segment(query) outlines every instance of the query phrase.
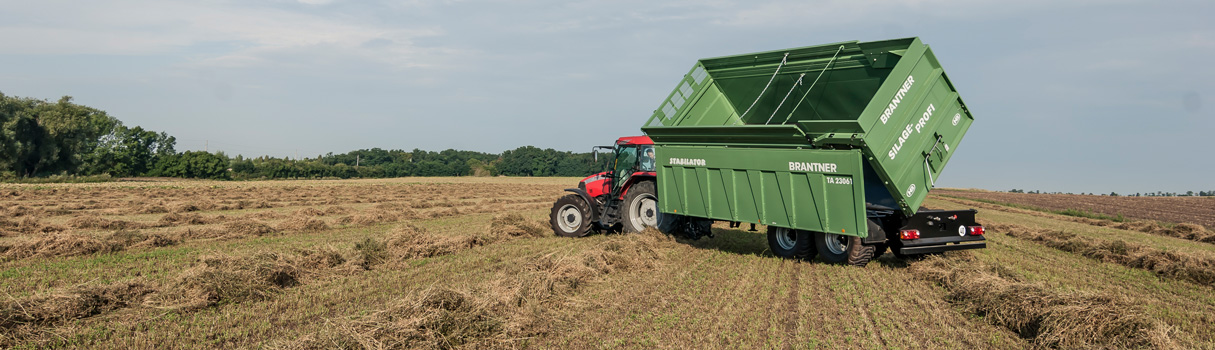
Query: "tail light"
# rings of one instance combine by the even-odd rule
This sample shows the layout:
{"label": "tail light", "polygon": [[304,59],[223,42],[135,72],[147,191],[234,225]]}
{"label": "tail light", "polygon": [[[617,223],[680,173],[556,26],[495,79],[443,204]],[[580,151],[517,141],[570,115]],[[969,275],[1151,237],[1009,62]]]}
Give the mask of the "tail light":
{"label": "tail light", "polygon": [[903,240],[911,240],[920,238],[920,232],[915,229],[910,229],[906,230],[900,230],[900,238]]}
{"label": "tail light", "polygon": [[980,226],[972,226],[970,227],[969,228],[969,235],[976,236],[981,236],[985,234],[985,230],[984,227]]}

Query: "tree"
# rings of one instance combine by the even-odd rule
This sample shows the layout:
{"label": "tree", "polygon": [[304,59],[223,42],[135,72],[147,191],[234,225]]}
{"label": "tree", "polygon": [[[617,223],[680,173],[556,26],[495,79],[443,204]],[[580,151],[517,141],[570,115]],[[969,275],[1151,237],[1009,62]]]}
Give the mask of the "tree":
{"label": "tree", "polygon": [[99,143],[102,136],[111,133],[116,126],[120,125],[116,118],[111,117],[103,111],[89,107],[72,103],[72,97],[64,96],[56,103],[38,103],[33,112],[37,115],[39,123],[44,127],[56,146],[57,155],[49,164],[48,171],[63,171],[75,173],[84,160],[86,154],[92,153]]}
{"label": "tree", "polygon": [[162,176],[188,178],[219,179],[226,179],[230,178],[228,171],[229,159],[221,153],[211,153],[203,151],[190,151],[160,159],[151,173],[155,176]]}

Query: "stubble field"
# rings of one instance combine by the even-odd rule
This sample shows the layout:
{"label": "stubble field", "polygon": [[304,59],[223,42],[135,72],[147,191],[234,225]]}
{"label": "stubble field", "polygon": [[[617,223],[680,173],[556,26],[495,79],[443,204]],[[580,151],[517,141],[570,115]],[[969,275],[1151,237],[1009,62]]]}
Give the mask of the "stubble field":
{"label": "stubble field", "polygon": [[863,269],[773,258],[763,234],[714,226],[715,238],[682,242],[657,233],[596,235],[575,239],[554,237],[546,222],[550,205],[576,178],[409,178],[384,180],[236,182],[209,181],[0,186],[0,348],[164,349],[179,348],[377,349],[382,348],[776,348],[796,349],[1047,348],[1215,348],[1215,249],[1205,228],[1145,222],[1131,226],[948,197],[932,197],[926,205],[938,208],[976,208],[988,229],[989,248],[908,262],[885,255]]}

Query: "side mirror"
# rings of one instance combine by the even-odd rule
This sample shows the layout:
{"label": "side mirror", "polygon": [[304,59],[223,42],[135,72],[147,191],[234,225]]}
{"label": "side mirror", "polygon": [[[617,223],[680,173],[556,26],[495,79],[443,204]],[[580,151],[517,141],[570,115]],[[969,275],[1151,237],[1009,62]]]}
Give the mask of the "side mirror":
{"label": "side mirror", "polygon": [[611,150],[615,149],[611,146],[594,146],[592,149],[593,156],[595,163],[598,163],[598,150],[601,149],[607,149]]}

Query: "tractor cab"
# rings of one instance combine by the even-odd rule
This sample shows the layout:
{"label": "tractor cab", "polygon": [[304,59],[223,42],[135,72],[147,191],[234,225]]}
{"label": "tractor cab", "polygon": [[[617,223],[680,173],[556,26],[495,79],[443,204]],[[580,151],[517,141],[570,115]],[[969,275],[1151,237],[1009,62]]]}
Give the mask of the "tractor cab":
{"label": "tractor cab", "polygon": [[610,194],[612,198],[623,198],[630,184],[636,180],[644,178],[653,179],[656,175],[655,169],[657,161],[655,157],[653,143],[648,136],[620,137],[613,146],[597,146],[595,150],[597,159],[599,149],[612,149],[612,157],[607,163],[607,170],[583,179],[578,186],[586,190],[590,197],[597,197]]}
{"label": "tractor cab", "polygon": [[597,162],[600,149],[610,149],[612,156],[604,165],[606,170],[580,180],[577,189],[566,189],[570,194],[559,199],[554,205],[550,220],[555,231],[561,236],[583,236],[592,231],[608,230],[613,231],[639,232],[648,227],[657,227],[659,218],[656,178],[656,159],[652,140],[647,135],[619,138],[613,146],[598,146],[593,149]]}
{"label": "tractor cab", "polygon": [[635,176],[655,176],[655,169],[656,162],[653,144],[649,137],[643,136],[627,137],[617,140],[615,148],[615,155],[611,171],[613,180],[610,193],[619,197],[624,195],[624,190]]}

